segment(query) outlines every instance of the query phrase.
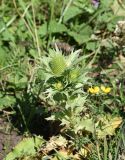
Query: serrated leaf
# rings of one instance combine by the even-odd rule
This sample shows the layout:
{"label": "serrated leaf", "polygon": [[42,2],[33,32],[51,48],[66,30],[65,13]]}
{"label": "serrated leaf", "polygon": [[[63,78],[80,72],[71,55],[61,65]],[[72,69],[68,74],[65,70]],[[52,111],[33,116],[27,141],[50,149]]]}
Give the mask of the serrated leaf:
{"label": "serrated leaf", "polygon": [[26,138],[24,139],[18,144],[16,146],[4,159],[5,160],[14,160],[23,156],[34,155],[36,154],[37,149],[39,149],[42,144],[43,142],[44,144],[44,140],[40,137],[36,136],[31,138]]}
{"label": "serrated leaf", "polygon": [[[80,93],[77,98],[71,99],[70,98],[68,102],[67,100],[66,108],[68,109],[69,107],[74,108],[77,110],[82,110],[83,108],[82,107],[86,101],[86,97],[85,96],[81,96]],[[79,109],[76,107],[81,107]]]}
{"label": "serrated leaf", "polygon": [[5,95],[0,94],[0,110],[2,110],[11,106],[15,104],[16,101],[14,97],[13,96]]}
{"label": "serrated leaf", "polygon": [[74,68],[74,69],[70,71],[69,76],[69,80],[72,82],[77,81],[78,76],[79,78],[80,72],[79,68]]}
{"label": "serrated leaf", "polygon": [[83,119],[79,121],[74,127],[75,132],[76,134],[79,130],[83,130],[93,133],[94,131],[94,124],[92,119]]}
{"label": "serrated leaf", "polygon": [[98,129],[97,132],[97,136],[101,139],[108,135],[114,135],[115,131],[115,129],[119,127],[119,126],[122,122],[122,118],[120,117],[115,117],[110,120],[108,120],[106,121],[105,119],[105,123],[107,123],[100,128],[102,129]]}
{"label": "serrated leaf", "polygon": [[[76,63],[79,58],[78,59],[79,55],[79,54],[81,50],[75,50],[77,51],[72,51],[70,55],[67,57],[66,58],[66,63],[69,68],[73,68],[71,67]],[[75,62],[75,63],[74,64],[74,62]]]}

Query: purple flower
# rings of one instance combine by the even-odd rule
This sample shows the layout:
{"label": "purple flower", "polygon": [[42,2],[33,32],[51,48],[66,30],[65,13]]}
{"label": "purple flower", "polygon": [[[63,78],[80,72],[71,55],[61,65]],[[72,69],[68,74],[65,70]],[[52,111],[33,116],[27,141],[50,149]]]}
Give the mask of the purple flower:
{"label": "purple flower", "polygon": [[99,4],[99,0],[93,0],[91,1],[94,6],[94,7],[98,8]]}

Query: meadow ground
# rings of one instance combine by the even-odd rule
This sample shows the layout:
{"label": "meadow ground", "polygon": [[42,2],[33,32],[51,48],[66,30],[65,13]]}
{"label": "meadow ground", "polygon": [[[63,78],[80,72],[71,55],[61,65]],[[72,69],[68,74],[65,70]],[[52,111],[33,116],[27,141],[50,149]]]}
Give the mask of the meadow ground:
{"label": "meadow ground", "polygon": [[108,1],[102,0],[63,0],[22,0],[18,1],[14,0],[11,1],[3,0],[0,3],[0,160],[94,160],[125,160],[125,72],[125,15],[125,2],[120,0],[112,0]]}

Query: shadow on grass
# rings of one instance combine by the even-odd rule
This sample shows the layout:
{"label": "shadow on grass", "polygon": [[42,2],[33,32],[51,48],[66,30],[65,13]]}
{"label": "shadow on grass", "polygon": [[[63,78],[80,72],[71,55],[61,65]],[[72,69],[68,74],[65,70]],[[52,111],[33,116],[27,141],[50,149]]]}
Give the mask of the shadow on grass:
{"label": "shadow on grass", "polygon": [[51,112],[48,112],[48,109],[40,102],[39,101],[35,96],[30,93],[25,93],[21,98],[17,98],[16,96],[16,103],[14,107],[14,109],[16,112],[16,114],[11,117],[11,121],[14,126],[14,127],[18,128],[18,129],[22,134],[26,132],[27,132],[30,134],[40,135],[43,136],[44,139],[49,139],[49,137],[53,136],[58,134],[61,128],[60,125],[59,127],[60,122],[56,122],[48,121],[44,118],[46,118],[50,116]]}

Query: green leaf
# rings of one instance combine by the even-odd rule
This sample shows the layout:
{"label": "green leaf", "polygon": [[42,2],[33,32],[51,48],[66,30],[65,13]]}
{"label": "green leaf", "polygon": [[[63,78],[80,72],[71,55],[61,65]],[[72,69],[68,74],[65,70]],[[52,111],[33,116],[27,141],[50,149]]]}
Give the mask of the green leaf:
{"label": "green leaf", "polygon": [[88,36],[79,34],[76,32],[70,31],[72,32],[68,32],[69,35],[74,38],[74,39],[77,43],[82,44],[85,42],[89,41],[89,36],[87,35]]}
{"label": "green leaf", "polygon": [[5,95],[0,94],[0,110],[2,110],[11,106],[15,104],[16,101],[14,97],[13,96]]}
{"label": "green leaf", "polygon": [[84,130],[92,133],[94,132],[94,124],[92,119],[83,119],[79,121],[78,121],[76,125],[75,124],[74,129],[76,133],[80,130]]}
{"label": "green leaf", "polygon": [[54,100],[59,102],[62,101],[66,100],[66,95],[64,94],[62,94],[58,92],[59,93],[56,93],[53,97]]}
{"label": "green leaf", "polygon": [[32,156],[36,154],[36,152],[41,146],[44,142],[44,140],[40,137],[36,136],[31,138],[26,138],[24,139],[18,144],[16,146],[4,159],[5,160],[14,160],[24,156],[28,156],[28,155]]}
{"label": "green leaf", "polygon": [[49,27],[48,29],[49,33],[57,33],[66,32],[67,30],[66,26],[63,24],[61,24],[57,22],[54,20],[50,22]]}
{"label": "green leaf", "polygon": [[81,50],[77,50],[73,52],[72,51],[70,55],[66,57],[66,63],[69,68],[73,68],[73,67],[79,60],[78,56],[79,58],[79,54]]}
{"label": "green leaf", "polygon": [[5,30],[3,34],[3,40],[6,41],[14,41],[15,40],[15,36],[12,35],[14,34],[10,32],[12,31],[6,30]]}
{"label": "green leaf", "polygon": [[80,72],[79,68],[75,68],[71,70],[69,74],[69,79],[72,83],[73,82],[77,81],[78,76],[79,78]]}
{"label": "green leaf", "polygon": [[87,44],[86,49],[94,51],[97,49],[97,44],[99,44],[95,41],[89,41]]}
{"label": "green leaf", "polygon": [[7,61],[7,55],[5,50],[1,47],[0,50],[0,68],[4,67]]}
{"label": "green leaf", "polygon": [[75,109],[75,112],[76,114],[81,112],[83,110],[83,106],[86,101],[86,97],[85,96],[81,96],[79,93],[78,97],[74,98],[68,100],[66,106],[67,109],[70,107]]}
{"label": "green leaf", "polygon": [[114,0],[106,1],[102,0],[104,1],[100,1],[102,2],[100,3],[102,7],[103,8],[107,9],[108,8],[111,6]]}
{"label": "green leaf", "polygon": [[48,31],[47,23],[46,22],[39,28],[38,32],[40,36],[45,37],[43,36],[47,35]]}
{"label": "green leaf", "polygon": [[54,20],[50,22],[49,25],[45,22],[39,29],[38,31],[39,35],[43,37],[44,36],[50,33],[60,33],[68,31],[67,30],[66,26],[64,24],[60,24]]}
{"label": "green leaf", "polygon": [[91,27],[88,25],[84,27],[80,27],[80,25],[77,29],[77,31],[72,31],[66,32],[75,39],[75,41],[79,43],[80,44],[82,44],[89,41],[91,37],[92,31]]}
{"label": "green leaf", "polygon": [[66,22],[72,18],[73,18],[78,15],[82,13],[83,11],[76,6],[70,6],[66,12],[63,18],[63,21]]}
{"label": "green leaf", "polygon": [[20,77],[17,73],[17,75],[14,75],[10,77],[9,81],[11,85],[17,88],[25,88],[27,84],[28,80],[26,76],[24,74],[24,77]]}
{"label": "green leaf", "polygon": [[101,117],[101,120],[103,124],[102,124],[101,128],[96,130],[96,131],[98,138],[103,139],[105,136],[110,135],[114,135],[115,133],[115,129],[119,127],[122,122],[122,118],[120,117],[112,117],[111,115],[107,115],[107,117]]}

